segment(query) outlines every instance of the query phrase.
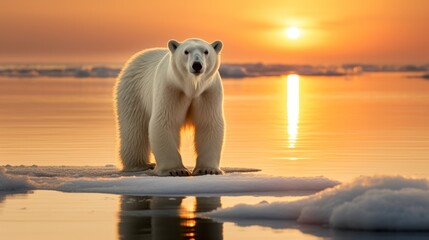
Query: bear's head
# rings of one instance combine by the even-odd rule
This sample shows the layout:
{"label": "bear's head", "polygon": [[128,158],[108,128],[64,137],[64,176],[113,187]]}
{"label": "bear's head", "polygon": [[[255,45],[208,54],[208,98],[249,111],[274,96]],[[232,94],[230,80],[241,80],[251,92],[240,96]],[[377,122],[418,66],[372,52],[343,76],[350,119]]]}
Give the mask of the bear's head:
{"label": "bear's head", "polygon": [[199,39],[188,39],[181,43],[175,40],[170,40],[168,43],[168,47],[171,53],[173,66],[183,77],[188,78],[199,79],[210,78],[218,71],[220,63],[220,55],[223,45],[221,41],[215,41],[210,44],[203,40]]}

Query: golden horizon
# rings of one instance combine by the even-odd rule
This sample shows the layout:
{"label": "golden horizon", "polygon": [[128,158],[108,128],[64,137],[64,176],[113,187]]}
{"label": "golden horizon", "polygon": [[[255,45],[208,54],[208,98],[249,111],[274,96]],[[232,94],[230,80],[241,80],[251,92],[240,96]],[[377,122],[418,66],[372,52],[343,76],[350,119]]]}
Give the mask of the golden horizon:
{"label": "golden horizon", "polygon": [[[427,64],[429,53],[429,34],[426,30],[429,17],[424,9],[429,8],[429,2],[420,0],[407,4],[400,0],[391,0],[387,6],[384,1],[371,1],[345,5],[338,0],[323,2],[313,0],[303,2],[272,0],[268,2],[250,1],[203,1],[196,5],[186,4],[182,6],[172,5],[167,1],[142,2],[135,0],[120,4],[114,1],[104,1],[101,9],[98,2],[81,0],[65,3],[52,0],[41,0],[36,3],[19,0],[5,3],[0,10],[0,19],[5,23],[14,23],[0,25],[0,30],[6,37],[0,38],[0,62],[123,62],[136,52],[151,47],[165,47],[168,40],[173,38],[181,41],[191,37],[198,37],[210,41],[221,39],[225,46],[222,58],[223,62],[254,62],[294,64],[334,64],[352,62],[399,64]],[[301,36],[294,40],[285,38],[284,30],[293,25],[300,30]],[[169,17],[164,21],[159,19],[160,15]]]}

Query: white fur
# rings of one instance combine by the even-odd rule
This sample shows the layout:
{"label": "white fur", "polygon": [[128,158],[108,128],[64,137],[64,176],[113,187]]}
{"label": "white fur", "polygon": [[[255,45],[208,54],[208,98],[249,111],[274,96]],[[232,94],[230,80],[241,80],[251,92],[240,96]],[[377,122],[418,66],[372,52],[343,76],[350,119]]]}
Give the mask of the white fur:
{"label": "white fur", "polygon": [[[219,167],[224,136],[225,125],[223,111],[223,88],[218,70],[220,62],[221,41],[216,41],[211,44],[199,39],[189,39],[181,43],[171,39],[168,44],[169,49],[149,49],[138,53],[131,58],[125,66],[117,80],[116,89],[116,109],[120,139],[120,157],[122,161],[124,171],[136,171],[148,169],[152,166],[149,161],[150,150],[154,153],[156,162],[155,173],[162,176],[167,175],[190,175],[189,171],[184,166],[179,152],[180,140],[180,130],[186,123],[195,127],[195,147],[197,155],[196,166],[193,172],[194,175],[205,174],[223,174]],[[196,74],[192,64],[196,61],[202,64],[201,74]]]}

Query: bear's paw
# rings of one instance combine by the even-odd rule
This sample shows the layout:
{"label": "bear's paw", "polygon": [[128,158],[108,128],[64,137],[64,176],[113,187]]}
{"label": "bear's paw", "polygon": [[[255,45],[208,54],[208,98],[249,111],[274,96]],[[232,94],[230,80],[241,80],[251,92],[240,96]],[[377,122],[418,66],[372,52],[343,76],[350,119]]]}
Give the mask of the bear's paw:
{"label": "bear's paw", "polygon": [[177,168],[173,169],[161,170],[156,171],[156,174],[159,176],[191,176],[191,172],[186,168],[185,167],[181,168]]}
{"label": "bear's paw", "polygon": [[209,175],[207,174],[214,175],[223,175],[224,173],[221,169],[217,168],[206,167],[202,167],[200,168],[195,168],[192,175],[196,176],[203,175]]}

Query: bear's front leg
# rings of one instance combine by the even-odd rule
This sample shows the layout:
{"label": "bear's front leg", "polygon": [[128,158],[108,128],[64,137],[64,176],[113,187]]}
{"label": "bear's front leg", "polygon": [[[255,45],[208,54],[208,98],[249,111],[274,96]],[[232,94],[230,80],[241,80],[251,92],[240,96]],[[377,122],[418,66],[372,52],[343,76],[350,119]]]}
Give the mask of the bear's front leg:
{"label": "bear's front leg", "polygon": [[195,146],[197,154],[196,166],[193,171],[193,175],[201,175],[210,174],[219,175],[224,173],[220,168],[220,162],[223,145],[225,127],[225,123],[223,115],[222,100],[220,95],[213,97],[213,95],[217,94],[209,91],[197,101],[193,105],[193,114],[192,116],[195,128]]}
{"label": "bear's front leg", "polygon": [[218,119],[206,125],[202,126],[195,126],[195,143],[197,155],[196,166],[193,171],[193,175],[202,175],[209,174],[220,175],[224,173],[220,168],[220,161],[223,143],[224,135],[224,123],[223,119]]}
{"label": "bear's front leg", "polygon": [[164,121],[162,117],[155,117],[151,119],[149,125],[149,138],[151,149],[155,156],[156,164],[154,171],[158,176],[190,176],[191,174],[189,170],[184,167],[179,151],[180,139],[180,127],[176,127]]}

